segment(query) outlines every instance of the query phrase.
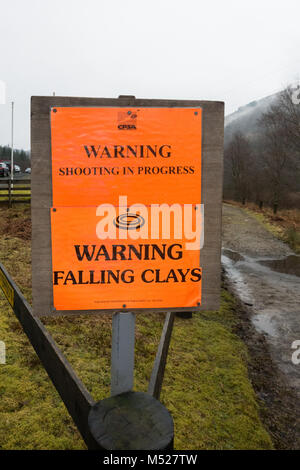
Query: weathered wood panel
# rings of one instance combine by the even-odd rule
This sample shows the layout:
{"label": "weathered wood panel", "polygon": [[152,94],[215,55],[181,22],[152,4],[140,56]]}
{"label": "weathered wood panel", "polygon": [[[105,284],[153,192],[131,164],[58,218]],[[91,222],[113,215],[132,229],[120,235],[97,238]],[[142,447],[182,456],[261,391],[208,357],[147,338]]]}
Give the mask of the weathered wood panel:
{"label": "weathered wood panel", "polygon": [[161,337],[156,356],[150,380],[148,388],[148,393],[158,400],[159,400],[164,376],[165,369],[167,361],[168,352],[173,328],[175,313],[171,312],[168,312],[165,321],[162,332]]}
{"label": "weathered wood panel", "polygon": [[[53,310],[52,287],[52,269],[50,223],[50,209],[52,205],[50,126],[50,108],[54,106],[103,106],[162,107],[201,107],[203,111],[202,163],[202,202],[204,206],[204,246],[201,252],[201,266],[203,270],[202,289],[202,304],[199,310],[215,309],[219,308],[220,282],[221,228],[221,212],[223,169],[224,108],[224,103],[218,102],[192,100],[188,101],[178,100],[159,100],[137,99],[133,97],[122,97],[114,99],[104,98],[91,98],[55,97],[32,97],[31,106],[32,119],[31,124],[32,191],[32,221],[33,237],[32,241],[33,285],[33,311],[38,315],[78,314],[78,311],[65,311],[61,312]],[[193,311],[195,308],[178,308],[178,311]],[[96,310],[88,310],[80,313],[100,313]],[[152,309],[160,312],[167,309]],[[136,313],[141,310],[130,309]],[[118,311],[112,309],[107,312]]]}

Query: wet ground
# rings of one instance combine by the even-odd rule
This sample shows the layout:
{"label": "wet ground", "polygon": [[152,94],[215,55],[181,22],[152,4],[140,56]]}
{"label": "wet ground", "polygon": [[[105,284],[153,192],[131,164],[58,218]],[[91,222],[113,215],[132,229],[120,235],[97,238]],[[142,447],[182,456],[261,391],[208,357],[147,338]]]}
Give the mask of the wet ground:
{"label": "wet ground", "polygon": [[293,364],[292,359],[293,350],[292,343],[300,338],[300,256],[295,255],[290,248],[267,231],[261,223],[238,207],[223,204],[223,246],[222,263],[233,291],[248,309],[251,320],[257,331],[264,334],[272,359],[283,373],[289,386],[300,396],[300,364]]}

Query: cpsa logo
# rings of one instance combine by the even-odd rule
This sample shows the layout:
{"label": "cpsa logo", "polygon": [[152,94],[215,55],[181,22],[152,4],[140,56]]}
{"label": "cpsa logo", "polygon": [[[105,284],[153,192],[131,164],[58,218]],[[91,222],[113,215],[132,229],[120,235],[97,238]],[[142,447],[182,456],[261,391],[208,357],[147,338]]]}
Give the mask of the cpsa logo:
{"label": "cpsa logo", "polygon": [[137,120],[137,114],[133,112],[129,111],[125,112],[119,112],[118,115],[118,129],[121,130],[136,130]]}

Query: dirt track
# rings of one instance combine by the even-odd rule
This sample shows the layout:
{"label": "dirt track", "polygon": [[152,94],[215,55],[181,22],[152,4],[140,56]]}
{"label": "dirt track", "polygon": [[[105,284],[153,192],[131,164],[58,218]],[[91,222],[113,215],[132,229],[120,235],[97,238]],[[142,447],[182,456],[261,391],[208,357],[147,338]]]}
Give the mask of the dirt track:
{"label": "dirt track", "polygon": [[[258,378],[260,368],[263,374],[267,374],[270,381],[268,391],[268,382],[264,383],[262,397],[266,405],[275,400],[281,402],[282,408],[288,409],[288,414],[293,415],[294,423],[290,422],[290,427],[294,427],[295,441],[299,442],[300,430],[298,401],[300,396],[300,365],[292,363],[292,343],[300,338],[300,256],[296,256],[287,245],[277,239],[256,219],[241,208],[223,204],[223,249],[222,262],[229,287],[240,301],[242,309],[256,331],[251,336],[249,327],[247,332],[243,331],[242,335],[254,353],[259,355],[259,360],[256,366],[256,379],[263,381],[263,377]],[[289,431],[289,419],[286,415],[287,426],[285,432]],[[267,373],[268,369],[272,368],[272,377]],[[280,413],[280,407],[273,412]]]}
{"label": "dirt track", "polygon": [[239,207],[223,204],[223,243],[224,247],[255,258],[262,257],[273,257],[277,258],[293,254],[290,248],[285,244],[276,238],[256,219]]}

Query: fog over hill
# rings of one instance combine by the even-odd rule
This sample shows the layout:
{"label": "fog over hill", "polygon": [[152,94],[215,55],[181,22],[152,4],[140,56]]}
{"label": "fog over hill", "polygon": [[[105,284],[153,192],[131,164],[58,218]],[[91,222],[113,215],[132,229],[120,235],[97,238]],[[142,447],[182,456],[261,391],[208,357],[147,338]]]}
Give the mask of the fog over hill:
{"label": "fog over hill", "polygon": [[246,105],[239,107],[238,110],[225,117],[225,146],[233,135],[238,131],[242,132],[249,140],[253,142],[260,134],[260,129],[257,121],[262,115],[270,106],[276,102],[276,100],[279,96],[280,92],[263,98],[259,100],[250,102]]}
{"label": "fog over hill", "polygon": [[280,92],[271,95],[243,106],[225,118],[224,180],[224,197],[228,199],[234,199],[242,202],[251,201],[261,205],[265,204],[271,206],[276,214],[278,207],[300,207],[300,109],[293,99],[293,87],[290,86]]}

